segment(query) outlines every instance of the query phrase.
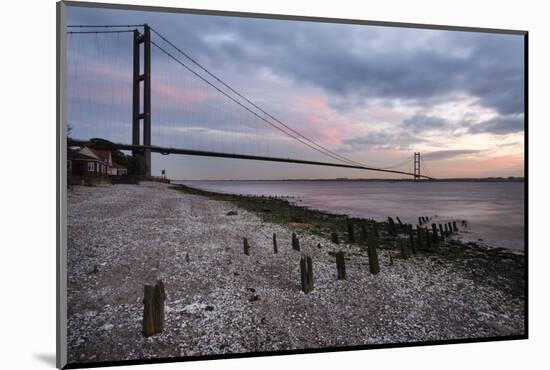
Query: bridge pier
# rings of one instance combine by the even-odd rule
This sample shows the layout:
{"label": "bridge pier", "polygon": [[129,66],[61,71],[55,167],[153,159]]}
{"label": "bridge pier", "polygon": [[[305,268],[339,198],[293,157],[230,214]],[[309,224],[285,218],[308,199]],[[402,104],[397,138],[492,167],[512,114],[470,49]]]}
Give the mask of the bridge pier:
{"label": "bridge pier", "polygon": [[[140,34],[138,30],[134,30],[133,52],[133,82],[132,137],[132,145],[138,145],[151,146],[151,47],[150,28],[146,23],[144,26],[144,35]],[[140,164],[143,169],[144,175],[151,176],[151,152],[148,148],[142,151],[132,151],[133,155]],[[141,46],[143,43],[143,73],[141,73],[141,67],[140,63],[141,55]],[[143,83],[143,109],[142,109],[140,89],[141,83]],[[141,137],[141,123],[143,120],[143,137]]]}
{"label": "bridge pier", "polygon": [[415,152],[414,155],[414,179],[415,181],[420,180],[421,177],[420,172],[420,152]]}

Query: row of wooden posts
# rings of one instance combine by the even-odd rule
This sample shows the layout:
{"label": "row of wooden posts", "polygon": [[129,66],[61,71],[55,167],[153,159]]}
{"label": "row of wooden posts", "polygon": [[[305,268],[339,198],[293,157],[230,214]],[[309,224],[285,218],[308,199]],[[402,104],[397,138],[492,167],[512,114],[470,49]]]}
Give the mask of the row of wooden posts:
{"label": "row of wooden posts", "polygon": [[[402,233],[408,235],[408,243],[413,254],[416,255],[418,250],[432,251],[437,250],[441,241],[443,241],[452,234],[459,231],[455,220],[444,224],[431,224],[431,230],[418,225],[415,238],[412,224],[403,224],[400,219],[396,217],[399,227],[395,223],[391,217],[388,217],[388,230],[391,235],[397,236],[398,230]],[[380,233],[376,222],[372,222],[372,233],[367,231],[367,225],[363,222],[359,223],[362,241],[366,241],[369,261],[369,269],[372,274],[376,274],[380,272],[380,268],[377,250],[379,245],[378,240]],[[302,290],[307,293],[313,290],[313,281],[311,257],[302,254],[300,261],[300,265],[302,286]],[[347,279],[345,267],[345,253],[342,251],[330,254],[336,258],[337,276],[339,280]],[[347,238],[349,243],[355,243],[356,241],[353,220],[347,219]],[[293,232],[291,238],[291,245],[294,250],[300,251],[300,243],[296,233]],[[408,258],[404,239],[399,239],[399,249],[402,258]],[[243,238],[244,252],[248,256],[250,252],[250,247],[247,238]],[[340,244],[338,233],[332,231],[331,238],[333,243]],[[278,253],[277,235],[273,233],[273,242],[274,254]],[[418,217],[425,224],[429,219],[425,217]]]}
{"label": "row of wooden posts", "polygon": [[[378,241],[376,237],[367,233],[364,223],[362,226],[362,236],[368,241],[367,246],[367,250],[369,258],[369,269],[372,274],[376,274],[380,272],[377,249],[378,247]],[[313,290],[313,274],[311,257],[305,255],[301,255],[300,264],[302,290],[307,293]],[[345,264],[345,252],[342,251],[338,252],[328,252],[336,258],[337,279],[342,280],[347,279]],[[292,248],[297,251],[300,251],[300,241],[296,234],[292,232],[291,241]],[[250,255],[250,245],[246,236],[243,240],[244,255]],[[276,255],[278,251],[277,234],[273,233],[273,250]],[[332,233],[333,242],[339,244],[337,233]],[[353,233],[353,225],[348,230],[348,239]],[[378,232],[377,228],[374,229]]]}
{"label": "row of wooden posts", "polygon": [[[419,223],[416,228],[416,238],[411,224],[402,224],[400,218],[396,217],[397,225],[392,218],[388,216],[388,231],[390,235],[395,236],[399,233],[408,235],[408,243],[413,254],[416,255],[418,250],[436,251],[439,244],[452,234],[458,231],[456,221],[440,224],[431,223],[431,230],[427,227],[423,227],[430,219],[426,217],[419,217]],[[143,335],[148,336],[162,332],[164,320],[164,302],[166,298],[163,281],[158,281],[155,286],[144,285],[144,298]],[[365,222],[359,222],[361,240],[366,241],[370,273],[377,275],[380,271],[378,253],[380,232],[376,222],[371,222],[371,231],[370,233]],[[314,286],[313,279],[313,266],[311,257],[302,254],[300,258],[301,288],[304,293],[312,292]],[[345,264],[345,251],[329,252],[336,259],[337,279],[342,280],[347,279]],[[347,239],[350,244],[356,242],[354,220],[347,219]],[[399,238],[398,240],[400,253],[402,258],[409,258],[405,247],[407,239]],[[292,232],[291,243],[293,250],[300,251],[300,241],[296,234]],[[246,236],[243,240],[244,255],[250,255],[250,245]],[[273,232],[273,253],[278,254],[277,235]],[[333,243],[340,244],[339,233],[331,232],[331,239]],[[466,226],[466,222],[462,220],[462,226]],[[188,262],[188,254],[185,258]]]}

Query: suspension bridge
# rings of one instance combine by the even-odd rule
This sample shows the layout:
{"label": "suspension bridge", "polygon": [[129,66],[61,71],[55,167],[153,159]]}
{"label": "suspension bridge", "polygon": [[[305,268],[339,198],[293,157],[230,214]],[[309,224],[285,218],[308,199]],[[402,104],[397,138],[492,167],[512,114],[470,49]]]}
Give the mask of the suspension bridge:
{"label": "suspension bridge", "polygon": [[[143,165],[145,175],[151,175],[151,153],[185,155],[289,163],[347,168],[412,176],[416,180],[434,178],[420,173],[420,153],[414,153],[413,167],[409,158],[395,165],[382,167],[366,164],[337,153],[313,138],[300,132],[233,87],[149,24],[131,25],[69,25],[67,33],[68,99],[68,124],[70,131],[68,146],[103,145],[107,148],[128,151]],[[413,171],[402,169],[412,167]]]}

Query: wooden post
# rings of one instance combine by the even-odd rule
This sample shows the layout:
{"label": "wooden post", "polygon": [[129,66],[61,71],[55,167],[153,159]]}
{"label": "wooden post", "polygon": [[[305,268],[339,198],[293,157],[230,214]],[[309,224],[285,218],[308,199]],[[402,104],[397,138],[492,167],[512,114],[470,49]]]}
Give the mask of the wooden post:
{"label": "wooden post", "polygon": [[338,252],[337,252],[335,256],[336,256],[337,274],[339,280],[343,280],[347,279],[347,276],[345,266],[345,253],[342,251]]}
{"label": "wooden post", "polygon": [[423,229],[421,226],[417,225],[417,235],[418,245],[418,249],[421,250],[426,249],[424,248],[423,233]]}
{"label": "wooden post", "polygon": [[437,243],[439,239],[438,233],[437,226],[436,224],[432,224],[432,229],[433,239],[434,243]]}
{"label": "wooden post", "polygon": [[441,236],[441,240],[444,241],[445,239],[445,235],[442,224],[439,224],[439,228]]}
{"label": "wooden post", "polygon": [[388,217],[389,230],[390,234],[395,236],[396,234],[396,230],[394,220],[393,221],[392,217]]}
{"label": "wooden post", "polygon": [[375,222],[374,220],[373,225],[374,236],[377,238],[380,236],[379,233],[378,226],[376,220]]}
{"label": "wooden post", "polygon": [[426,246],[427,250],[431,250],[432,248],[432,244],[430,232],[428,228],[427,228],[423,231],[425,232],[424,236],[425,235]]}
{"label": "wooden post", "polygon": [[338,244],[339,244],[339,240],[338,235],[336,232],[332,232],[331,235],[331,239],[333,243]]}
{"label": "wooden post", "polygon": [[368,231],[367,233],[367,228],[364,222],[362,222],[361,225],[361,239],[364,243],[367,239],[367,237]]}
{"label": "wooden post", "polygon": [[351,244],[355,242],[354,231],[353,223],[351,220],[347,220],[347,225],[348,243],[350,243]]}
{"label": "wooden post", "polygon": [[244,253],[245,255],[249,255],[249,252],[250,246],[248,242],[247,238],[243,238]]}
{"label": "wooden post", "polygon": [[403,259],[407,259],[408,257],[405,247],[405,244],[402,238],[399,239],[400,247],[401,256]]}
{"label": "wooden post", "polygon": [[278,252],[278,248],[276,234],[277,233],[273,233],[273,243],[274,253],[277,254]]}
{"label": "wooden post", "polygon": [[294,232],[293,234],[292,232],[292,246],[294,250],[300,251],[300,247],[299,240]]}
{"label": "wooden post", "polygon": [[422,217],[418,217],[418,225],[422,225]]}
{"label": "wooden post", "polygon": [[401,232],[405,232],[405,229],[403,224],[398,216],[396,216],[396,218],[400,227]]}
{"label": "wooden post", "polygon": [[411,248],[413,255],[416,255],[416,245],[413,233],[413,230],[412,225],[409,225],[409,239],[411,247]]}
{"label": "wooden post", "polygon": [[164,315],[164,302],[166,298],[163,282],[159,280],[155,286],[145,285],[144,288],[144,297],[143,301],[144,305],[144,310],[142,328],[143,335],[147,337],[163,331]]}
{"label": "wooden post", "polygon": [[313,280],[312,261],[310,257],[302,255],[300,260],[301,280],[302,285],[302,289],[304,293],[308,293],[313,290]]}
{"label": "wooden post", "polygon": [[448,236],[449,235],[449,231],[448,226],[445,222],[444,226],[445,230],[445,236]]}
{"label": "wooden post", "polygon": [[369,234],[368,239],[368,250],[367,248],[368,253],[369,265],[370,272],[373,274],[377,274],[380,272],[380,268],[379,263],[377,251],[378,245],[378,241],[376,238]]}
{"label": "wooden post", "polygon": [[452,234],[453,234],[453,230],[452,227],[451,222],[448,222],[449,233]]}
{"label": "wooden post", "polygon": [[457,225],[456,221],[453,221],[452,223],[454,232],[458,232],[459,231]]}

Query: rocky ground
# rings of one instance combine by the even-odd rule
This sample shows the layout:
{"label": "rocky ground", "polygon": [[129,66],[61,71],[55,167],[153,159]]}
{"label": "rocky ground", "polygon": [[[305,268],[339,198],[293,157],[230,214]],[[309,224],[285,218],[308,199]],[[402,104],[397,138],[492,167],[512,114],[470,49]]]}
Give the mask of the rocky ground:
{"label": "rocky ground", "polygon": [[[99,187],[74,187],[68,194],[68,363],[76,363],[314,348],[372,344],[517,335],[524,335],[523,255],[502,250],[449,242],[436,253],[423,253],[407,259],[397,258],[395,251],[385,248],[379,250],[381,271],[377,276],[369,273],[367,253],[361,245],[335,245],[322,235],[294,223],[266,222],[265,217],[239,203],[177,190],[165,184],[151,182],[138,185],[122,185]],[[167,296],[165,329],[163,333],[145,339],[141,332],[143,284],[153,284],[158,280],[164,281]],[[313,257],[314,290],[306,295],[300,290],[299,253]],[[345,250],[348,280],[337,281],[335,259],[327,252]],[[291,234],[297,231],[302,249],[300,253],[291,248]],[[243,237],[247,237],[252,248],[249,256],[243,254]],[[272,234],[277,233],[279,253],[273,254]]]}

